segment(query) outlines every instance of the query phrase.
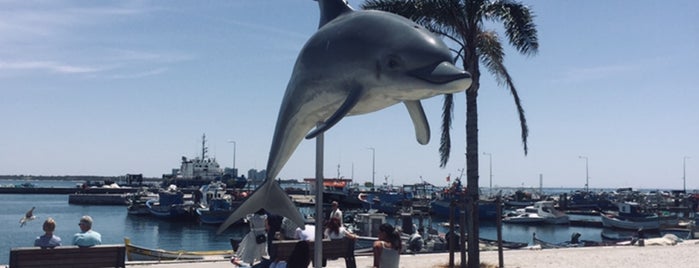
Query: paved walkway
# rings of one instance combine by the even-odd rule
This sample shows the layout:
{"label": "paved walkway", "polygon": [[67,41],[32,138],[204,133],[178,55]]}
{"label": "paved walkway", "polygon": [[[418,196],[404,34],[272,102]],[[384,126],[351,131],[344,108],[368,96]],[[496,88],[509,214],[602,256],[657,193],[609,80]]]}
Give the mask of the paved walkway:
{"label": "paved walkway", "polygon": [[[504,251],[504,267],[543,268],[578,267],[582,268],[597,267],[697,267],[696,254],[699,250],[699,240],[690,240],[674,246],[648,246],[642,247],[632,246],[598,247],[534,250],[525,249]],[[445,267],[448,262],[448,253],[437,253],[433,254],[401,255],[400,262],[400,267],[405,268]],[[205,267],[210,268],[225,267],[229,268],[234,266],[227,261],[183,263],[138,264],[162,268]],[[498,251],[483,251],[480,256],[481,262],[497,267],[498,259]],[[356,259],[358,268],[372,268],[373,256],[358,256]],[[328,261],[327,268],[339,268],[344,267],[344,260]],[[459,254],[455,254],[455,260],[459,261]],[[138,265],[130,262],[129,268]]]}

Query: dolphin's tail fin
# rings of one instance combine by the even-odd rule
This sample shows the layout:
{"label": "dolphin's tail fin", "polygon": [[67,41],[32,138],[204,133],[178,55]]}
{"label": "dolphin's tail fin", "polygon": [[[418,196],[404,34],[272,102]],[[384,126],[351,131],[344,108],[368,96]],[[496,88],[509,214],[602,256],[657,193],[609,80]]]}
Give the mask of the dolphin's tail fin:
{"label": "dolphin's tail fin", "polygon": [[217,235],[221,233],[234,223],[243,218],[247,215],[259,211],[260,209],[264,209],[268,212],[289,218],[299,226],[305,226],[304,218],[295,206],[287,194],[275,180],[268,180],[263,184],[257,190],[232,213],[225,222],[221,224],[217,231]]}

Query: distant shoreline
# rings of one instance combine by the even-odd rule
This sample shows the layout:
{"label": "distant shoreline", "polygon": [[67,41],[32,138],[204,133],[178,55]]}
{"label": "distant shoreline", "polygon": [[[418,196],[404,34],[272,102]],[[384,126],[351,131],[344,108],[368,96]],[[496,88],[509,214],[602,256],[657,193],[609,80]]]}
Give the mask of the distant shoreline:
{"label": "distant shoreline", "polygon": [[[44,180],[67,181],[106,181],[104,180],[118,181],[125,180],[127,176],[104,176],[82,175],[75,175],[53,176],[24,175],[0,175],[0,180],[24,180],[28,181],[33,180]],[[143,177],[143,181],[161,181],[163,178],[151,178]]]}
{"label": "distant shoreline", "polygon": [[[41,181],[45,180],[68,181],[103,181],[108,180],[117,182],[126,180],[126,176],[105,176],[83,175],[68,175],[54,176],[32,175],[0,175],[0,180],[8,180]],[[590,187],[590,191],[611,190],[625,188],[631,188],[636,191],[668,191],[679,190],[675,188],[657,187],[653,188],[631,187]],[[520,189],[529,191],[539,189],[539,186],[494,186],[492,190],[504,190],[502,189],[516,190]],[[543,189],[550,190],[565,190],[562,192],[567,192],[571,190],[584,190],[584,187],[551,186],[544,186]],[[163,178],[150,177],[152,178],[143,177],[143,182],[161,182]],[[687,193],[697,192],[699,189],[688,188]],[[438,187],[449,187],[444,185],[435,185]],[[294,180],[282,180],[282,182],[288,182]],[[480,186],[481,189],[485,189],[488,187]]]}

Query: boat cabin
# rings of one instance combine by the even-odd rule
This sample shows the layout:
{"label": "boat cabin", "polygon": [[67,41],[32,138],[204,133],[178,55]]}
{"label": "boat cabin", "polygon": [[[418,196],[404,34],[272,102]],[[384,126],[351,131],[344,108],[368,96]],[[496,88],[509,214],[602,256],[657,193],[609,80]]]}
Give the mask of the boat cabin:
{"label": "boat cabin", "polygon": [[362,236],[378,237],[379,229],[380,225],[386,222],[386,218],[387,214],[383,213],[376,213],[369,212],[363,213],[356,214],[355,218],[355,222],[356,228],[355,233]]}

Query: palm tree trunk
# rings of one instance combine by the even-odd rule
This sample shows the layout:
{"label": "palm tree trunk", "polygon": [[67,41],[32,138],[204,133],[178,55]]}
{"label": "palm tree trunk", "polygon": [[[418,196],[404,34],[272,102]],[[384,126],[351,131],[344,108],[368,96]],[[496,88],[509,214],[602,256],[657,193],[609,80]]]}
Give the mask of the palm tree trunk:
{"label": "palm tree trunk", "polygon": [[467,111],[466,129],[467,143],[466,153],[467,183],[467,205],[469,206],[467,210],[468,216],[468,268],[478,268],[480,263],[479,256],[479,208],[478,204],[479,196],[479,169],[478,165],[479,161],[478,146],[478,120],[477,105],[478,85],[476,81],[479,81],[475,79],[471,87],[466,93]]}

